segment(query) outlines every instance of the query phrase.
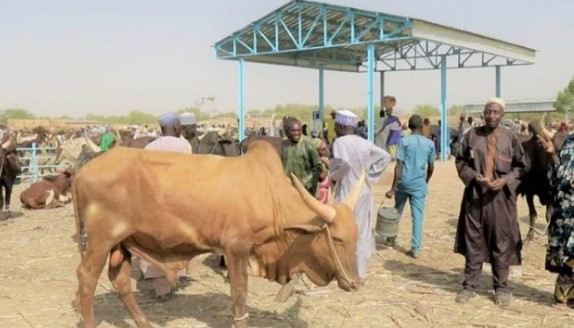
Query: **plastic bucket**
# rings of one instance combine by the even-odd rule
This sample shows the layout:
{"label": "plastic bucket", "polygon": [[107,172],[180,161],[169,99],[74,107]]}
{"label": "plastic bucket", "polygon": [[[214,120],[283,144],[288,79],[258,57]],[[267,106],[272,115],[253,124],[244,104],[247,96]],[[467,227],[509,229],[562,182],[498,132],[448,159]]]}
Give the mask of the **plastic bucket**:
{"label": "plastic bucket", "polygon": [[379,207],[377,214],[377,222],[375,230],[378,235],[383,237],[390,238],[396,237],[398,233],[399,223],[400,219],[400,215],[398,211],[393,207]]}

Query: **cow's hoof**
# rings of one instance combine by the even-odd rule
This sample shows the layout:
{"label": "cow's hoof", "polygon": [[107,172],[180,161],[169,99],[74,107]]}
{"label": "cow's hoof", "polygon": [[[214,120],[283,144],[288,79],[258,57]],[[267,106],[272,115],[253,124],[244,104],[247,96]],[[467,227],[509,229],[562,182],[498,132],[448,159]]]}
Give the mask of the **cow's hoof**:
{"label": "cow's hoof", "polygon": [[161,302],[165,302],[170,300],[174,297],[174,293],[173,292],[169,292],[169,293],[161,295],[157,295],[156,298],[157,300]]}

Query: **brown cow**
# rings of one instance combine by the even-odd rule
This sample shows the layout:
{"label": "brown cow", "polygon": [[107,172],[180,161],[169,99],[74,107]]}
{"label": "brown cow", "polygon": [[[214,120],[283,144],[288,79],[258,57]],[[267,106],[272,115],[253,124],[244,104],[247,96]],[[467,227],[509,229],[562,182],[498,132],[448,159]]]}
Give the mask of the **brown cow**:
{"label": "brown cow", "polygon": [[546,206],[545,220],[549,222],[553,210],[552,206],[550,181],[548,177],[548,166],[551,161],[551,159],[541,145],[538,136],[552,140],[554,145],[555,149],[559,150],[568,136],[568,132],[562,132],[553,134],[544,127],[544,115],[538,120],[534,120],[528,124],[529,136],[520,136],[524,152],[527,165],[525,173],[517,189],[517,194],[525,196],[529,211],[529,229],[525,241],[525,245],[529,244],[534,238],[535,230],[534,226],[536,222],[538,214],[534,204],[534,196],[537,196],[541,205]]}
{"label": "brown cow", "polygon": [[[11,197],[14,185],[17,177],[21,172],[21,165],[17,154],[14,146],[13,149],[0,149],[0,164],[1,168],[0,175],[0,211],[5,208],[8,217],[11,215],[10,210]],[[2,189],[4,189],[4,194],[3,196]]]}
{"label": "brown cow", "polygon": [[337,205],[323,205],[307,192],[295,177],[292,183],[285,176],[280,158],[268,142],[253,142],[247,155],[239,157],[192,155],[118,147],[88,163],[74,178],[72,190],[81,258],[77,271],[79,286],[76,301],[80,307],[85,327],[95,327],[94,294],[98,279],[109,255],[109,277],[118,294],[139,327],[150,327],[149,322],[137,303],[131,290],[130,271],[130,258],[133,254],[161,268],[170,282],[175,282],[176,272],[195,256],[204,253],[219,252],[227,256],[234,320],[236,327],[247,327],[246,301],[248,273],[285,285],[298,273],[305,273],[313,283],[322,286],[336,279],[340,288],[348,291],[357,290],[359,282],[355,252],[358,234],[353,214],[354,205],[364,185],[364,174],[348,199]]}
{"label": "brown cow", "polygon": [[43,180],[36,182],[31,185],[20,194],[20,200],[24,207],[31,209],[54,208],[63,206],[67,200],[66,196],[71,187],[72,176],[70,172],[66,171],[62,171],[59,175],[48,177],[44,177]]}
{"label": "brown cow", "polygon": [[264,140],[270,143],[277,152],[281,158],[282,154],[282,146],[283,140],[281,137],[277,137],[262,135],[252,135],[241,141],[240,146],[242,153],[246,153],[248,150],[251,144],[252,143],[257,140]]}

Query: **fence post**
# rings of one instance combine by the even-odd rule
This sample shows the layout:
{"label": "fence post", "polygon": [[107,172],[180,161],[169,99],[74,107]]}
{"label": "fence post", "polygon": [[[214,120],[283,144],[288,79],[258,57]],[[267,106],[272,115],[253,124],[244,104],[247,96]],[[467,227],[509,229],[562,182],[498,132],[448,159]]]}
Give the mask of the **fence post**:
{"label": "fence post", "polygon": [[33,182],[37,182],[38,180],[38,173],[39,175],[38,169],[37,156],[36,152],[37,148],[36,147],[36,142],[32,143],[32,154],[30,164],[31,164],[32,172],[32,180]]}

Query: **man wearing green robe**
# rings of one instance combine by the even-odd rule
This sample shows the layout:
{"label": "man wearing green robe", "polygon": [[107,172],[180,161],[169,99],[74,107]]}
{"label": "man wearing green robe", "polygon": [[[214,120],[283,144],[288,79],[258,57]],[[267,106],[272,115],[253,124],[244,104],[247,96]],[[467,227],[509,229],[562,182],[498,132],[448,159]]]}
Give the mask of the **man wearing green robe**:
{"label": "man wearing green robe", "polygon": [[321,164],[321,161],[316,149],[313,145],[307,138],[303,138],[301,132],[301,122],[293,118],[288,118],[285,123],[287,139],[282,144],[282,158],[284,169],[288,176],[291,172],[302,181],[306,189],[314,196],[316,196],[317,185],[319,180],[325,178],[326,173]]}
{"label": "man wearing green robe", "polygon": [[111,127],[107,127],[106,129],[106,133],[104,133],[101,137],[100,149],[103,151],[106,151],[113,147],[116,142],[116,137],[113,132]]}

